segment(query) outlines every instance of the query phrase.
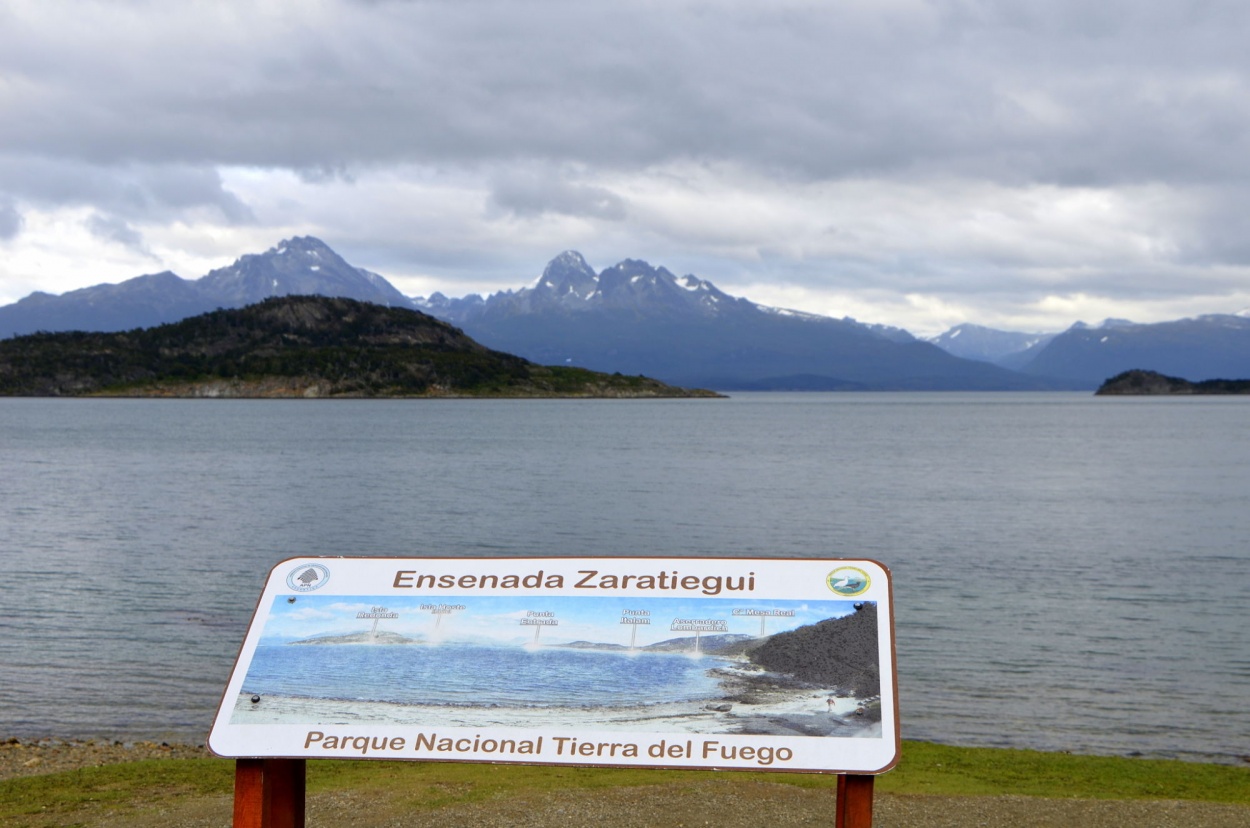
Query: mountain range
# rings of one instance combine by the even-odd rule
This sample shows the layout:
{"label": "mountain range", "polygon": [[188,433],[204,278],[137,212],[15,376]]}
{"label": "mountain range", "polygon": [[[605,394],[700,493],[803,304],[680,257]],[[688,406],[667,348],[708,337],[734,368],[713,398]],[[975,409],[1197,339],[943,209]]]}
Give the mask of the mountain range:
{"label": "mountain range", "polygon": [[728,390],[1019,389],[1043,387],[1046,383],[993,365],[959,358],[902,330],[763,306],[722,292],[710,282],[691,275],[680,277],[640,260],[625,260],[596,274],[577,252],[567,251],[551,261],[533,286],[489,296],[448,299],[439,295],[416,300],[419,308],[462,328],[477,340],[543,364],[571,364],[662,378],[667,382]]}
{"label": "mountain range", "polygon": [[672,384],[734,390],[995,390],[1092,389],[1111,376],[1130,369],[1146,369],[1193,380],[1250,377],[1250,320],[1240,315],[1213,315],[1142,326],[1114,319],[1093,327],[1078,323],[1062,333],[1033,334],[962,325],[926,342],[901,329],[770,307],[726,294],[709,281],[630,258],[596,273],[578,253],[568,250],[551,261],[533,285],[490,295],[407,297],[380,275],[351,265],[318,239],[298,236],[260,254],[249,254],[194,281],[167,271],[54,295],[38,292],[0,309],[0,337],[44,331],[122,331],[170,322],[217,309],[242,307],[279,295],[320,294],[421,311],[451,323],[485,346],[546,365],[572,365],[602,371],[652,376]]}
{"label": "mountain range", "polygon": [[50,332],[76,330],[99,332],[121,331],[173,322],[217,309],[243,307],[271,297],[290,295],[320,295],[355,299],[380,305],[413,308],[413,303],[380,275],[349,265],[323,242],[312,238],[294,238],[260,254],[245,255],[229,266],[214,270],[197,280],[186,280],[169,271],[139,276],[117,284],[101,284],[57,295],[37,291],[13,304],[0,307],[0,338],[42,331]]}

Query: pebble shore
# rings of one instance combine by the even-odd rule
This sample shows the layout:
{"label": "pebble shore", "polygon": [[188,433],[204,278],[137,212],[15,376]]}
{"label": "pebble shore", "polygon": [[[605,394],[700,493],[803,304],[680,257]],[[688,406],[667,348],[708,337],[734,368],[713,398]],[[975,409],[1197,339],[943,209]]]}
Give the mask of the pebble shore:
{"label": "pebble shore", "polygon": [[98,740],[76,740],[54,739],[22,740],[11,738],[0,742],[0,779],[45,774],[96,766],[149,759],[197,758],[211,756],[205,747],[195,745],[158,743],[145,741],[129,742]]}

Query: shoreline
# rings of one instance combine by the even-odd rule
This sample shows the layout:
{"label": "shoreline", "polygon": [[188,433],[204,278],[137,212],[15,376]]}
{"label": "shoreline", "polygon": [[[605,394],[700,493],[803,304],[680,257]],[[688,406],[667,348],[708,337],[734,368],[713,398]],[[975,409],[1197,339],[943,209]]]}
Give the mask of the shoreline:
{"label": "shoreline", "polygon": [[613,707],[528,707],[413,704],[378,701],[323,699],[264,694],[256,704],[251,693],[239,693],[233,709],[230,725],[272,724],[358,725],[381,724],[400,726],[487,728],[598,730],[640,732],[710,734],[751,734],[864,738],[881,736],[880,722],[862,713],[863,701],[849,697],[834,697],[829,690],[809,689],[755,691],[749,702],[738,696]]}
{"label": "shoreline", "polygon": [[204,744],[157,742],[142,740],[123,742],[119,740],[60,738],[19,739],[13,737],[0,739],[0,780],[29,776],[34,776],[135,761],[212,758],[212,754]]}
{"label": "shoreline", "polygon": [[256,693],[245,689],[236,697],[229,725],[383,725],[433,727],[590,730],[632,732],[878,738],[882,733],[879,696],[864,698],[840,694],[837,689],[812,685],[785,673],[770,672],[731,658],[715,657],[715,663],[705,670],[705,675],[716,682],[719,690],[707,697],[639,704],[570,706],[566,705],[531,706],[488,704],[417,703]]}

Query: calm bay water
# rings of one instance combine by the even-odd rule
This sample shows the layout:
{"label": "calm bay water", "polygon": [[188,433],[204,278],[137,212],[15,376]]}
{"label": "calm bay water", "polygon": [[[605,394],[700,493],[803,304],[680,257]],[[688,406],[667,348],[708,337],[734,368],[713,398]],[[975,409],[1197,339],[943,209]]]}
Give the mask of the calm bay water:
{"label": "calm bay water", "polygon": [[[566,649],[468,645],[399,647],[355,646],[292,646],[278,644],[258,646],[241,692],[409,704],[520,707],[527,698],[540,700],[542,705],[577,708],[649,704],[659,700],[718,699],[716,680],[707,675],[709,663],[678,653],[624,653]],[[476,688],[471,696],[463,692],[466,685]]]}
{"label": "calm bay water", "polygon": [[903,737],[955,743],[1236,761],[1250,746],[1250,647],[1242,632],[1250,611],[1250,399],[1104,399],[1080,394],[740,394],[729,400],[617,401],[185,401],[0,399],[0,736],[101,736],[126,739],[203,739],[267,570],[276,561],[296,554],[869,556],[894,571]]}

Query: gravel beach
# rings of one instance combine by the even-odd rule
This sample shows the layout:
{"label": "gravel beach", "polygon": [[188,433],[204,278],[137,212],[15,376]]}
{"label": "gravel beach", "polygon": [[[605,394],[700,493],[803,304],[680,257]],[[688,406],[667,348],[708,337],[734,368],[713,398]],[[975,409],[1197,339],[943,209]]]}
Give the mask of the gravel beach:
{"label": "gravel beach", "polygon": [[28,740],[9,739],[0,742],[0,780],[17,777],[55,773],[83,768],[150,759],[206,758],[212,755],[202,746],[148,742],[144,741],[127,743],[98,740],[62,740],[58,739]]}

